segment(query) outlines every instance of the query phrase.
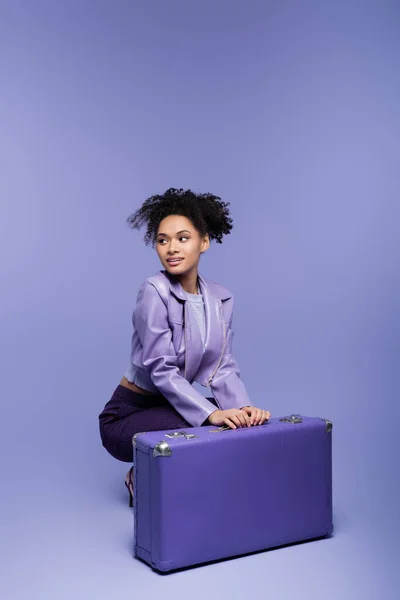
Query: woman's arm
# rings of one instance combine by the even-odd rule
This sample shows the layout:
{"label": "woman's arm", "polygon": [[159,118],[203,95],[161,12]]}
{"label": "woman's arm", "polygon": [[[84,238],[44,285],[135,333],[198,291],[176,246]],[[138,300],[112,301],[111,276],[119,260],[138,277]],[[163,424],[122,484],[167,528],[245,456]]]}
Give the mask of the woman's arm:
{"label": "woman's arm", "polygon": [[189,424],[200,427],[217,408],[194,388],[185,378],[180,375],[175,351],[172,341],[172,335],[168,320],[167,308],[154,285],[145,280],[138,293],[137,303],[133,317],[133,324],[142,345],[142,359],[144,367],[149,374],[153,383]]}

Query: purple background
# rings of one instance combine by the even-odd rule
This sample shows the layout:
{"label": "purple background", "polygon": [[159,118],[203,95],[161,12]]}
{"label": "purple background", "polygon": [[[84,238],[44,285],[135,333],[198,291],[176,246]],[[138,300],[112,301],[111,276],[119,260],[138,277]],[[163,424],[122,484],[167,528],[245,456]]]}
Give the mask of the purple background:
{"label": "purple background", "polygon": [[[1,126],[0,218],[2,463],[1,502],[1,597],[61,600],[75,598],[156,597],[157,592],[179,598],[216,597],[244,598],[244,594],[278,598],[398,599],[395,565],[399,554],[399,304],[400,6],[396,1],[154,1],[13,0],[0,2]],[[132,311],[140,282],[161,267],[154,250],[142,242],[143,232],[130,232],[124,221],[146,197],[172,186],[216,193],[231,204],[234,229],[221,246],[214,243],[202,260],[199,271],[231,289],[236,296],[234,349],[253,403],[278,416],[293,412],[329,418],[334,422],[335,536],[329,540],[286,548],[161,578],[132,557],[132,517],[123,480],[129,465],[117,462],[100,446],[97,417],[122,375],[129,358]],[[246,473],[238,473],[238,485],[245,484]]]}

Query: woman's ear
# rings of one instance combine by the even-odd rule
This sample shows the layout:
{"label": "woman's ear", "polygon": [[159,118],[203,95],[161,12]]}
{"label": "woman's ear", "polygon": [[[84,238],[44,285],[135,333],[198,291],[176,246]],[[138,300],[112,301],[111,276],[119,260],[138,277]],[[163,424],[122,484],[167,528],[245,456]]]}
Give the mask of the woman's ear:
{"label": "woman's ear", "polygon": [[201,253],[205,252],[210,246],[210,241],[208,233],[207,235],[206,233],[202,240],[201,245]]}

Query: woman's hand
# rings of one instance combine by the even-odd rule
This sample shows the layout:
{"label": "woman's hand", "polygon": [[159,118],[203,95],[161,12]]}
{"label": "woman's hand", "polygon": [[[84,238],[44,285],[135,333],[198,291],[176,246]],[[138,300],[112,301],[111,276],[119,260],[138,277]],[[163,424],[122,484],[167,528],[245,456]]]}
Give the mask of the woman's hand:
{"label": "woman's hand", "polygon": [[270,418],[270,411],[265,411],[254,406],[246,406],[241,408],[241,412],[244,413],[249,420],[251,425],[261,425]]}
{"label": "woman's hand", "polygon": [[250,418],[246,414],[243,409],[238,409],[234,408],[227,410],[216,410],[209,415],[208,420],[212,425],[219,426],[227,425],[231,428],[234,429],[242,427],[250,427]]}

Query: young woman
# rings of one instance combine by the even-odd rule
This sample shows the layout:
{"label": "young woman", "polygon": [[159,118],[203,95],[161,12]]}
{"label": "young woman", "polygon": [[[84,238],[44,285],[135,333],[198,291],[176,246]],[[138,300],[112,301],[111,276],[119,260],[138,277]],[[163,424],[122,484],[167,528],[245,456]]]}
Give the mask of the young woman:
{"label": "young woman", "polygon": [[[124,462],[131,462],[133,458],[132,438],[135,433],[156,430],[173,430],[211,424],[217,426],[226,425],[232,428],[260,425],[270,418],[270,413],[251,405],[235,359],[232,353],[232,331],[233,297],[228,290],[216,283],[201,276],[198,271],[200,256],[210,248],[210,239],[222,244],[222,236],[231,232],[232,224],[227,203],[210,194],[196,194],[191,191],[171,188],[163,194],[150,197],[127,221],[133,229],[139,229],[145,222],[148,228],[143,241],[155,247],[163,269],[143,282],[139,290],[133,316],[133,332],[130,364],[115,391],[99,416],[100,433],[103,445],[112,456]],[[206,387],[210,386],[213,396],[206,398],[191,385],[195,381]],[[125,482],[130,494],[131,507],[133,490],[131,467]]]}

